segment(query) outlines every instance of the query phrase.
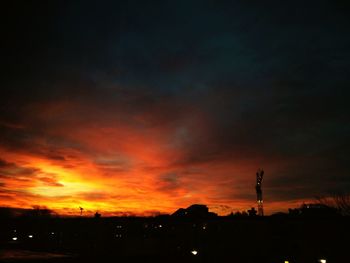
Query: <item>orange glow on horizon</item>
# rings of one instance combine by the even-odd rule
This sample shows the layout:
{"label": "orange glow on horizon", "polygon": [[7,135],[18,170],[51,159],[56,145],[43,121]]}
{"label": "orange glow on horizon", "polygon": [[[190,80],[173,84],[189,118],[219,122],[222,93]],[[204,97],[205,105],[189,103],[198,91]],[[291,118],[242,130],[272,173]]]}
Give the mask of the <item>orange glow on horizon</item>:
{"label": "orange glow on horizon", "polygon": [[[199,135],[198,127],[189,124],[178,128],[170,127],[165,129],[157,127],[145,128],[128,125],[94,125],[90,123],[78,123],[81,128],[68,122],[65,126],[51,126],[47,132],[50,136],[74,143],[74,147],[61,147],[51,146],[43,139],[37,139],[32,142],[35,147],[33,151],[25,149],[14,151],[4,148],[0,149],[2,163],[2,191],[0,195],[0,206],[30,208],[35,205],[45,206],[63,215],[80,215],[79,207],[83,207],[85,215],[91,215],[98,211],[104,215],[126,214],[149,215],[160,213],[172,213],[180,207],[184,208],[196,203],[207,204],[210,210],[221,215],[249,209],[256,205],[255,188],[255,172],[261,163],[266,163],[267,177],[284,162],[273,162],[261,158],[207,161],[198,162],[190,160],[186,163],[186,150],[184,146],[192,139]],[[300,205],[302,200],[273,201],[267,199],[264,203],[267,214]],[[204,129],[208,128],[204,120],[196,120],[195,124]],[[38,112],[38,118],[47,118],[48,112]],[[205,130],[200,130],[200,135],[205,137]],[[54,115],[57,109],[53,108],[50,114]]]}

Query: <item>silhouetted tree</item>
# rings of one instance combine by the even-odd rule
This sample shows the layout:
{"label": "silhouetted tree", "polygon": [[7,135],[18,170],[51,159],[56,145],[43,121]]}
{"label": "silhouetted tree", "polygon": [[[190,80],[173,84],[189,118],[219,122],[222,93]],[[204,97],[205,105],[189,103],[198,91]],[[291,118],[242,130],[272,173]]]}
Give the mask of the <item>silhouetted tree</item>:
{"label": "silhouetted tree", "polygon": [[257,215],[257,211],[253,206],[249,211],[248,209],[248,213],[250,217],[256,216]]}
{"label": "silhouetted tree", "polygon": [[300,215],[300,209],[296,208],[289,208],[288,211],[289,211],[289,215],[292,216],[296,216]]}
{"label": "silhouetted tree", "polygon": [[238,217],[242,216],[241,212],[238,211],[233,215]]}
{"label": "silhouetted tree", "polygon": [[234,213],[232,212],[227,216],[229,217],[236,218],[247,217],[248,215],[249,214],[245,211],[239,212],[241,211],[238,211]]}
{"label": "silhouetted tree", "polygon": [[326,196],[316,197],[316,201],[317,200],[319,204],[325,205],[332,208],[336,209],[339,213],[345,216],[350,216],[350,193],[338,193],[330,196]]}
{"label": "silhouetted tree", "polygon": [[248,215],[248,213],[246,211],[242,211],[241,216],[243,217],[247,217]]}

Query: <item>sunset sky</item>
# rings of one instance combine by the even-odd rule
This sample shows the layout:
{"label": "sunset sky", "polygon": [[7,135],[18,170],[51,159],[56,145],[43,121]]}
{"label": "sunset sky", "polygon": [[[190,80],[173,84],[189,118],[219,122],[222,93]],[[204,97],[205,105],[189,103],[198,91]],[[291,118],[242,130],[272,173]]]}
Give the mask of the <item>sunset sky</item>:
{"label": "sunset sky", "polygon": [[60,214],[78,215],[81,205],[89,215],[98,211],[103,215],[172,213],[178,208],[196,203],[207,204],[210,210],[222,215],[256,206],[255,174],[259,167],[265,170],[263,185],[264,207],[267,214],[297,206],[318,196],[350,190],[350,119],[350,35],[349,6],[336,1],[265,1],[182,1],[14,1],[1,8],[1,58],[0,135],[0,206],[30,208],[34,205],[46,206]]}

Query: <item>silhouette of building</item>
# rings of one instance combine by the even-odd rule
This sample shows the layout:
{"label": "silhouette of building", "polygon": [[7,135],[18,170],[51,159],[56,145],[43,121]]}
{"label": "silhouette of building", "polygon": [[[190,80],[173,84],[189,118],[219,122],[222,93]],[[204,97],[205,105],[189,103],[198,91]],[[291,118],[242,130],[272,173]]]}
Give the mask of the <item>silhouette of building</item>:
{"label": "silhouette of building", "polygon": [[213,217],[217,216],[217,214],[209,211],[208,207],[206,205],[198,204],[194,204],[185,209],[183,208],[181,208],[179,209],[172,214],[172,216],[183,217],[200,218],[204,218]]}

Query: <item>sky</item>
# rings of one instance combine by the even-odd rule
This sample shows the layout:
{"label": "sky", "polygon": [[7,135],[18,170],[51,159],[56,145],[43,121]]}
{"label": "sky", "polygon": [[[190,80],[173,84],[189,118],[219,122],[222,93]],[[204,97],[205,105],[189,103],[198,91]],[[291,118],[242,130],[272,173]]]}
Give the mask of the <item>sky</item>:
{"label": "sky", "polygon": [[183,1],[12,1],[1,7],[1,25],[0,170],[0,206],[22,208],[29,208],[39,204],[64,215],[78,215],[80,205],[88,215],[98,211],[104,215],[152,215],[171,212],[195,203],[206,204],[210,210],[221,215],[256,207],[256,171],[261,167],[265,172],[263,183],[264,209],[269,214],[313,201],[315,197],[349,191],[350,133],[349,107],[350,59],[349,4],[340,1]]}

